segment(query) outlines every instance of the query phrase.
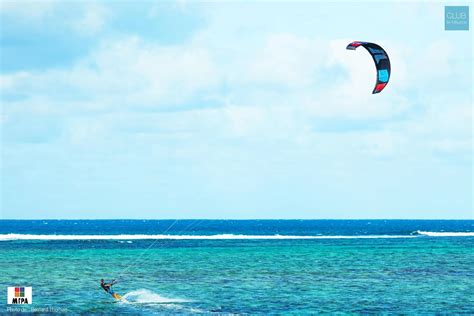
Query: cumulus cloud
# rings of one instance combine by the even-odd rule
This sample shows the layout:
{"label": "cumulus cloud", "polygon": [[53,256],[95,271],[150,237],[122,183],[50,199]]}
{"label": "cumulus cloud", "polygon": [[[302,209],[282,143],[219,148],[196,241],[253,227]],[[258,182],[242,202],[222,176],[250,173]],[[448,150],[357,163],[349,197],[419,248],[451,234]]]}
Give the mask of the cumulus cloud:
{"label": "cumulus cloud", "polygon": [[[137,189],[127,185],[132,177],[141,183],[145,178],[151,195],[155,197],[154,187],[171,188],[160,192],[160,199],[172,206],[183,205],[175,201],[190,201],[202,207],[202,196],[209,198],[205,208],[219,200],[219,206],[241,203],[243,196],[257,195],[246,206],[258,201],[275,208],[270,192],[294,188],[287,206],[300,205],[308,209],[319,203],[317,199],[326,198],[331,208],[342,193],[355,196],[354,187],[368,199],[372,198],[371,186],[382,178],[388,193],[396,190],[384,179],[391,176],[397,185],[413,179],[410,170],[424,165],[428,176],[435,161],[443,157],[455,157],[440,169],[448,177],[458,167],[456,159],[472,160],[472,101],[468,92],[457,89],[473,83],[462,68],[473,65],[467,50],[453,51],[455,39],[439,33],[429,37],[409,38],[392,23],[382,34],[362,18],[353,29],[339,23],[326,32],[328,20],[323,9],[316,20],[306,5],[322,9],[333,8],[314,4],[289,5],[229,4],[202,6],[204,22],[174,39],[172,29],[162,38],[155,38],[139,27],[123,30],[108,23],[119,17],[111,4],[88,2],[79,4],[73,18],[51,20],[49,27],[65,26],[66,34],[89,44],[82,52],[56,67],[42,67],[16,72],[2,72],[0,79],[3,141],[10,180],[15,179],[25,170],[36,169],[29,158],[33,152],[42,157],[47,170],[41,170],[41,174],[52,174],[60,165],[73,178],[94,168],[103,181],[80,180],[86,188],[89,181],[99,189],[122,182],[120,189]],[[366,50],[348,51],[344,48],[361,29],[389,52],[393,70],[388,88],[378,95],[370,95],[376,78],[373,62]],[[153,5],[148,11],[146,5],[137,11],[148,12],[155,19],[162,18],[166,9]],[[414,32],[422,32],[424,17],[418,14],[408,22]],[[53,5],[39,10],[37,21],[57,11]],[[407,6],[401,6],[391,19],[403,21]],[[341,206],[351,209],[357,204],[362,208],[367,205],[356,199]],[[181,9],[190,15],[195,8],[190,2]],[[27,17],[29,13],[14,13],[18,8],[11,7],[8,14]],[[305,200],[319,190],[329,194]],[[397,193],[387,203],[403,201]],[[427,181],[419,176],[417,185],[423,186]],[[342,11],[335,19],[348,20]],[[215,191],[226,197],[216,200]],[[55,39],[64,35],[59,31]]]}
{"label": "cumulus cloud", "polygon": [[47,15],[53,12],[58,2],[57,0],[31,1],[24,1],[6,0],[1,2],[0,9],[0,14],[7,16],[11,16],[17,18],[29,21],[38,22],[42,21]]}
{"label": "cumulus cloud", "polygon": [[289,87],[302,87],[307,86],[314,82],[317,76],[316,71],[324,65],[324,61],[327,56],[327,50],[323,43],[315,38],[308,38],[285,33],[273,34],[266,39],[265,45],[261,50],[257,50],[252,58],[245,66],[244,76],[240,79],[251,83],[268,85],[273,84]]}
{"label": "cumulus cloud", "polygon": [[[182,111],[166,118],[172,122],[157,121],[158,126],[176,126],[183,131],[183,122],[187,122],[184,130],[230,137],[244,137],[256,139],[294,139],[297,143],[309,138],[303,135],[328,129],[328,119],[333,125],[331,131],[349,132],[353,129],[361,138],[361,150],[379,156],[381,152],[396,153],[395,147],[403,143],[404,136],[401,130],[393,131],[393,125],[383,123],[409,115],[417,105],[402,92],[408,87],[402,83],[407,75],[408,62],[403,57],[410,51],[400,44],[390,44],[393,48],[392,62],[401,72],[393,76],[388,89],[379,95],[370,95],[375,79],[373,60],[364,50],[349,51],[345,49],[349,39],[327,40],[282,33],[272,34],[247,57],[222,60],[198,37],[180,45],[161,45],[144,41],[138,37],[105,40],[88,55],[69,68],[49,70],[45,72],[23,72],[3,75],[0,82],[3,92],[26,91],[24,99],[16,108],[28,110],[28,101],[39,97],[51,106],[57,106],[56,111],[81,115],[89,113],[122,113],[144,112],[138,120],[148,121],[148,112]],[[86,141],[93,131],[104,136],[104,127],[80,128],[77,121],[74,129],[68,129],[72,142]],[[454,121],[465,119],[466,115],[447,115],[441,114],[423,122],[424,129],[433,129],[446,124],[447,119]],[[365,136],[360,134],[360,126],[366,125],[369,129],[373,120],[382,122]],[[445,64],[451,55],[447,53],[437,58]],[[116,124],[108,124],[117,129],[123,128],[124,119]],[[445,127],[446,131],[459,126],[458,122]],[[164,130],[159,128],[148,128],[147,133]],[[138,129],[125,126],[125,130],[132,132]],[[438,49],[436,45],[428,48],[428,52]],[[11,109],[6,109],[7,120],[11,113]],[[221,89],[228,84],[232,89]]]}
{"label": "cumulus cloud", "polygon": [[163,47],[156,45],[143,43],[140,39],[132,37],[116,41],[107,41],[89,55],[81,60],[69,69],[53,70],[37,73],[26,72],[3,75],[1,79],[2,89],[7,93],[14,91],[25,91],[31,95],[39,95],[58,100],[71,98],[95,100],[98,107],[104,107],[104,102],[111,106],[132,108],[136,106],[152,106],[157,108],[187,101],[193,96],[214,86],[218,81],[216,69],[209,52],[199,47],[188,46],[184,47],[180,46]]}
{"label": "cumulus cloud", "polygon": [[[247,54],[233,54],[233,45],[215,47],[208,36],[213,30],[206,29],[196,33],[194,37],[184,43],[169,45],[144,40],[138,36],[105,39],[85,56],[67,68],[47,70],[43,72],[21,72],[1,75],[0,86],[4,96],[15,95],[21,102],[13,100],[6,103],[5,117],[8,125],[12,120],[13,103],[18,111],[27,111],[38,105],[38,98],[61,115],[77,115],[118,113],[117,117],[138,112],[136,120],[147,122],[150,112],[162,112],[155,117],[161,129],[148,127],[146,133],[176,129],[235,137],[302,140],[311,138],[302,135],[326,131],[347,133],[352,131],[361,137],[361,148],[373,148],[367,151],[379,155],[381,151],[393,153],[407,135],[403,133],[399,120],[409,119],[413,112],[419,113],[410,123],[405,122],[403,126],[410,126],[411,135],[423,135],[415,131],[422,129],[440,137],[446,145],[446,134],[472,122],[469,107],[461,109],[455,103],[449,111],[439,112],[431,99],[422,94],[409,96],[405,93],[414,87],[424,92],[434,80],[447,80],[455,69],[451,68],[452,50],[447,40],[435,41],[420,51],[414,51],[402,43],[391,40],[381,43],[389,53],[394,71],[388,87],[381,95],[370,95],[375,79],[373,62],[366,50],[348,51],[344,48],[351,39],[329,39],[286,32],[266,33],[262,40],[246,46]],[[90,35],[101,30],[109,13],[107,9],[94,3],[88,3],[81,19],[73,23],[78,31]],[[80,119],[68,133],[74,143],[85,139],[93,130],[102,135],[105,127],[79,128]],[[121,120],[107,126],[132,132],[140,130]],[[362,135],[360,129],[364,124],[368,134]],[[170,111],[182,112],[172,116],[164,114]],[[166,116],[171,122],[158,118]]]}
{"label": "cumulus cloud", "polygon": [[107,19],[111,13],[107,8],[97,3],[86,3],[83,9],[82,17],[71,20],[71,26],[78,34],[90,36],[96,34],[103,28],[106,23]]}

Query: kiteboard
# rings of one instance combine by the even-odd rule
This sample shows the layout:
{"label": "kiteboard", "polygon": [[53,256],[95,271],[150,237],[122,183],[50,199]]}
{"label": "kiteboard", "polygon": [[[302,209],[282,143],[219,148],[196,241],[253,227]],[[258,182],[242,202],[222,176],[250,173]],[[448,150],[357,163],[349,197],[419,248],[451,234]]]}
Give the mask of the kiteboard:
{"label": "kiteboard", "polygon": [[122,296],[116,293],[111,293],[112,297],[115,299],[119,300],[123,297]]}

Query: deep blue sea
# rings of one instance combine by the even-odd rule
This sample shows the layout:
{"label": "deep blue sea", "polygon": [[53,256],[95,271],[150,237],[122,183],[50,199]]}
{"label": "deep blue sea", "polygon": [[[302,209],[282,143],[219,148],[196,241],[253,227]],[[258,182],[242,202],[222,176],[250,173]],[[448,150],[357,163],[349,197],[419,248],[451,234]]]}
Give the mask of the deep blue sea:
{"label": "deep blue sea", "polygon": [[[4,296],[0,301],[0,312],[53,312],[92,314],[203,314],[302,315],[318,313],[402,313],[407,314],[474,313],[474,220],[36,220],[1,220],[0,225],[0,288]],[[7,304],[7,287],[32,286],[33,304],[20,306]],[[119,280],[112,288],[124,297],[116,301],[99,287],[100,278]]]}

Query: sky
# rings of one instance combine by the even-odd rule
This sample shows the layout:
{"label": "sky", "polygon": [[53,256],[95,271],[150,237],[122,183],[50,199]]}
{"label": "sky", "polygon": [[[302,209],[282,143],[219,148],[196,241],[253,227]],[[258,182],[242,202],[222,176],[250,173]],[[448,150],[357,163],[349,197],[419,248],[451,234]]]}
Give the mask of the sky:
{"label": "sky", "polygon": [[[473,196],[473,48],[472,31],[444,31],[444,2],[312,2],[82,1],[0,1],[1,204],[0,219],[74,218],[229,218],[238,219],[271,218],[341,219],[390,218],[474,219]],[[388,52],[393,67],[390,82],[382,94],[372,95],[376,71],[370,55],[362,49],[351,51],[344,49],[353,39],[378,43]]]}

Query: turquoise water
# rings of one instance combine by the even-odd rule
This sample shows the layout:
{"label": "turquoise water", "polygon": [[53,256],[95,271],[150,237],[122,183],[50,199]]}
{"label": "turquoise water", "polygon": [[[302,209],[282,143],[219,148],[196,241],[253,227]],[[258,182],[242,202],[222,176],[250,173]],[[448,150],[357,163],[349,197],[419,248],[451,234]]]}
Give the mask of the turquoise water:
{"label": "turquoise water", "polygon": [[[86,240],[6,240],[0,242],[0,285],[4,288],[17,285],[33,287],[33,306],[37,308],[49,306],[73,313],[187,314],[194,313],[280,314],[308,314],[317,312],[370,313],[390,312],[399,313],[474,313],[474,236],[444,237],[414,236],[407,238],[389,238],[372,236],[375,238],[294,239],[253,239],[139,240]],[[122,274],[114,290],[125,296],[125,300],[115,301],[99,287],[99,278],[116,278]],[[6,310],[7,305],[2,305],[0,310]]]}

